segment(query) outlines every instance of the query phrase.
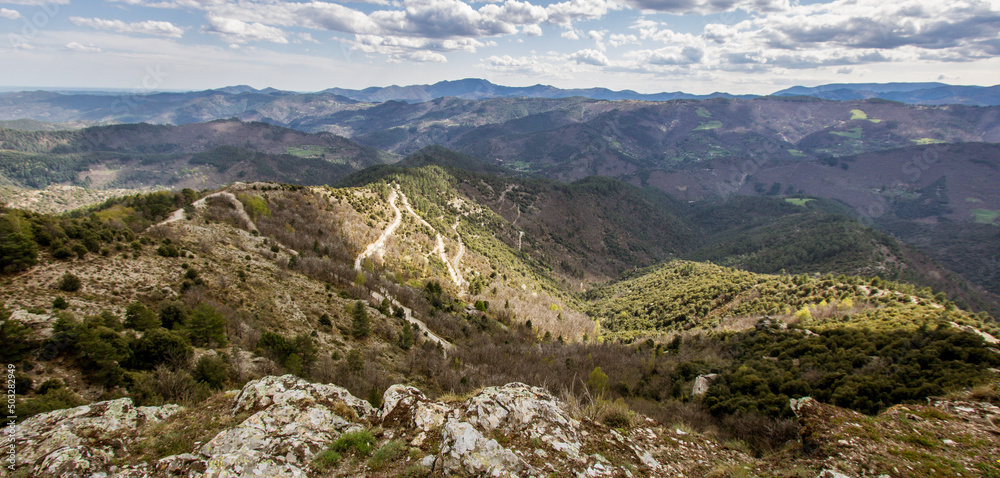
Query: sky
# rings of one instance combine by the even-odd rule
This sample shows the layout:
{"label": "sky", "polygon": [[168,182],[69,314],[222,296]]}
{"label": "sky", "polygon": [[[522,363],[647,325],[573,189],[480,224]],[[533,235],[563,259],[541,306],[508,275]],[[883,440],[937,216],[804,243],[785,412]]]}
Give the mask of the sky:
{"label": "sky", "polygon": [[0,87],[53,88],[111,88],[144,91],[197,90],[242,84],[296,91],[416,84],[479,77],[507,86],[552,85],[564,88],[602,87],[648,93],[678,91],[700,94],[722,91],[738,94],[766,94],[795,85],[868,82],[936,82],[989,86],[1000,82],[1000,0],[486,0],[373,0],[363,1],[207,0],[0,0]]}

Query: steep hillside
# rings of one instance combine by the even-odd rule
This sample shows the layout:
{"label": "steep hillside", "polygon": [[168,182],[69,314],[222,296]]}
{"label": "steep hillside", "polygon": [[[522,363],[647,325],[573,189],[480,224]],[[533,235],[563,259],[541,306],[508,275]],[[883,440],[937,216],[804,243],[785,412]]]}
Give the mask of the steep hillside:
{"label": "steep hillside", "polygon": [[[594,229],[607,232],[626,225],[609,212],[625,206],[603,198],[623,196],[651,212],[679,206],[660,195],[609,180],[563,185],[548,182],[457,173],[433,164],[409,168],[381,167],[347,178],[357,184],[347,188],[284,186],[268,183],[236,184],[217,192],[164,192],[109,201],[91,211],[60,217],[4,209],[0,222],[0,249],[4,265],[3,359],[16,366],[20,417],[123,396],[133,405],[154,406],[180,402],[196,413],[139,439],[151,446],[129,456],[128,467],[187,452],[249,418],[238,414],[200,421],[198,410],[219,410],[226,399],[212,390],[238,388],[267,375],[286,373],[340,386],[375,407],[394,400],[391,385],[406,381],[446,404],[472,398],[481,388],[522,382],[561,396],[574,416],[594,421],[591,435],[611,427],[644,436],[651,425],[639,412],[664,425],[711,433],[711,438],[743,450],[721,466],[742,466],[746,453],[767,454],[795,440],[797,429],[789,399],[806,396],[867,413],[986,382],[1000,359],[980,332],[995,332],[992,322],[962,310],[931,292],[875,279],[761,275],[697,263],[673,263],[581,296],[553,262],[560,257],[593,256],[543,235],[575,201],[611,208],[595,214]],[[499,205],[508,202],[539,208],[523,229],[475,198]],[[626,246],[652,241],[653,225],[634,225],[614,238]],[[415,445],[423,455],[445,451],[432,429]],[[538,236],[531,251],[517,250],[518,232]],[[675,470],[705,470],[703,463],[671,464]],[[683,215],[661,212],[657,222],[682,221]],[[314,458],[323,448],[311,446],[298,460]],[[700,379],[715,373],[711,386],[695,388]],[[317,443],[334,439],[347,429],[325,434]],[[581,244],[601,235],[583,230]],[[330,456],[330,466],[354,467]],[[520,437],[505,434],[517,450]],[[177,411],[164,407],[161,421]],[[223,454],[210,446],[205,457]],[[784,470],[795,460],[772,465]],[[661,455],[678,461],[684,453]]]}
{"label": "steep hillside", "polygon": [[995,294],[1000,292],[993,269],[983,264],[996,262],[999,252],[997,212],[1000,208],[1000,196],[992,185],[1000,181],[1000,149],[996,144],[978,143],[917,146],[845,157],[826,162],[750,161],[715,160],[700,168],[693,167],[633,176],[628,181],[660,188],[680,198],[696,201],[709,198],[732,195],[758,195],[784,197],[827,198],[838,200],[850,206],[863,222],[889,233],[918,248],[945,266]]}
{"label": "steep hillside", "polygon": [[354,170],[394,160],[391,156],[331,134],[307,134],[262,123],[245,123],[235,120],[220,120],[209,123],[168,126],[142,124],[95,127],[75,131],[33,132],[0,129],[0,174],[18,185],[41,189],[49,184],[69,182],[90,187],[145,187],[160,186],[210,188],[246,177],[304,184],[322,184],[331,182]]}
{"label": "steep hillside", "polygon": [[568,184],[518,177],[509,171],[491,170],[494,174],[472,173],[458,168],[477,164],[470,158],[438,148],[428,148],[394,166],[366,171],[349,177],[346,184],[362,184],[391,177],[406,184],[410,169],[397,166],[445,165],[437,190],[452,190],[467,200],[483,205],[505,220],[503,227],[494,227],[492,234],[540,264],[540,270],[550,270],[564,287],[585,288],[618,276],[624,271],[677,257],[714,262],[756,272],[825,273],[856,275],[903,281],[945,292],[949,298],[978,311],[1000,314],[1000,298],[945,269],[921,251],[851,219],[852,209],[840,202],[809,198],[734,197],[721,201],[707,201],[685,204],[654,189],[639,189],[608,178],[592,178]]}

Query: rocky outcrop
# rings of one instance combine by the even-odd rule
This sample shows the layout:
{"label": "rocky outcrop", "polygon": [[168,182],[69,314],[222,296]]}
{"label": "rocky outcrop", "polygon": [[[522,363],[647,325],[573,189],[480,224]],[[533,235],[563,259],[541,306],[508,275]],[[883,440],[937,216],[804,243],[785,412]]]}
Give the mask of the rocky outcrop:
{"label": "rocky outcrop", "polygon": [[716,379],[718,375],[713,373],[713,374],[698,375],[693,383],[691,395],[696,396],[701,395],[706,393],[714,380]]}
{"label": "rocky outcrop", "polygon": [[244,476],[294,477],[306,475],[307,466],[315,454],[323,450],[329,441],[374,414],[374,410],[368,402],[358,399],[341,387],[311,383],[291,375],[278,377],[272,376],[248,383],[235,398],[232,409],[234,415],[250,413],[248,417],[235,427],[220,433],[197,451],[205,462],[206,474],[210,476]]}
{"label": "rocky outcrop", "polygon": [[161,407],[137,407],[128,397],[69,409],[59,410],[31,417],[20,424],[14,446],[20,467],[32,469],[32,476],[56,476],[68,478],[97,476],[109,472],[115,459],[128,452],[138,435],[144,428],[163,421],[181,409],[176,405],[168,405]]}
{"label": "rocky outcrop", "polygon": [[789,403],[799,421],[804,455],[798,465],[823,471],[819,476],[832,477],[969,476],[986,476],[998,469],[988,457],[1000,456],[1000,432],[994,423],[1000,423],[1000,408],[988,403],[965,401],[932,401],[929,405],[897,405],[874,417],[832,406],[807,397]]}
{"label": "rocky outcrop", "polygon": [[[139,460],[135,456],[144,432],[157,423],[167,424],[180,407],[135,407],[128,398],[39,415],[24,422],[16,448],[24,451],[18,467],[30,476],[91,477],[141,477],[164,476],[187,477],[295,477],[320,476],[309,464],[334,440],[346,431],[369,429],[381,445],[392,441],[405,444],[407,452],[390,465],[396,472],[382,472],[380,476],[395,476],[408,467],[454,475],[504,477],[553,476],[658,476],[666,474],[696,475],[710,471],[714,465],[744,462],[753,458],[715,445],[703,437],[676,435],[649,422],[627,431],[614,430],[589,420],[571,417],[565,405],[545,390],[519,383],[487,388],[464,401],[434,402],[413,386],[394,385],[383,394],[383,406],[377,410],[338,386],[311,383],[287,374],[249,382],[239,392],[228,392],[226,410],[235,421],[203,444],[197,444],[185,453],[158,458]],[[369,474],[362,458],[341,461],[333,475],[359,476]]]}
{"label": "rocky outcrop", "polygon": [[[806,398],[790,402],[801,426],[801,449],[755,460],[737,447],[725,446],[705,436],[675,427],[665,428],[641,417],[630,429],[614,429],[570,413],[566,405],[544,389],[519,383],[486,388],[464,400],[432,401],[417,388],[395,384],[384,393],[379,410],[338,386],[312,383],[290,375],[266,377],[186,410],[177,406],[139,407],[126,398],[42,414],[22,422],[14,444],[19,456],[14,476],[86,478],[109,477],[228,477],[419,476],[548,477],[728,476],[737,472],[760,476],[790,476],[788,470],[826,477],[981,476],[994,468],[980,457],[1000,456],[1000,406],[968,400],[936,400],[927,405],[898,405],[874,418]],[[313,463],[344,432],[369,430],[375,448],[391,445],[396,451],[392,458],[372,465],[368,458],[350,451],[320,472]],[[204,443],[192,440],[189,448],[168,456],[156,456],[157,447],[142,442],[170,430],[182,430],[221,415],[227,418],[204,434]]]}

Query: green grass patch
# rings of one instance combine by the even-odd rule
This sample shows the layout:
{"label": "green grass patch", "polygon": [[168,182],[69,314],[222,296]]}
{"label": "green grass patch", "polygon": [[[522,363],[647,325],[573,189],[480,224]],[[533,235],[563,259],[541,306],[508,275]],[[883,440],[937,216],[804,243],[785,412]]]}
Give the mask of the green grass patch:
{"label": "green grass patch", "polygon": [[851,111],[850,109],[851,116],[850,120],[864,120],[868,119],[867,115],[863,110],[857,109],[852,109]]}
{"label": "green grass patch", "polygon": [[965,202],[972,203],[980,203],[984,202],[980,199],[971,197],[966,197],[965,200]]}
{"label": "green grass patch", "polygon": [[910,140],[918,145],[939,144],[946,143],[946,141],[938,139],[930,138],[922,138],[918,139]]}
{"label": "green grass patch", "polygon": [[806,154],[799,150],[795,149],[787,149],[788,153],[794,156],[800,157],[804,157],[807,155]]}
{"label": "green grass patch", "polygon": [[702,122],[698,127],[694,128],[695,131],[702,130],[708,130],[720,128],[722,126],[722,122],[717,120],[712,120],[714,121]]}
{"label": "green grass patch", "polygon": [[391,465],[399,457],[405,452],[404,448],[402,444],[395,440],[390,440],[375,451],[367,463],[369,468],[375,471],[379,471]]}
{"label": "green grass patch", "polygon": [[515,162],[513,166],[515,170],[521,171],[525,171],[529,170],[532,164],[531,162],[521,161],[520,160]]}
{"label": "green grass patch", "polygon": [[696,110],[696,114],[700,117],[706,118],[710,118],[713,116],[712,115],[706,108],[702,107],[697,107]]}
{"label": "green grass patch", "polygon": [[362,430],[345,433],[340,436],[330,445],[329,449],[339,453],[344,453],[353,449],[358,455],[365,456],[370,454],[375,441],[371,433],[366,430]]}
{"label": "green grass patch", "polygon": [[335,154],[337,152],[325,146],[319,145],[302,145],[304,146],[294,147],[291,146],[286,148],[286,153],[299,157],[306,158],[320,158],[327,154]]}
{"label": "green grass patch", "polygon": [[786,198],[785,201],[792,204],[799,206],[805,207],[807,203],[814,200],[813,198]]}
{"label": "green grass patch", "polygon": [[861,127],[857,127],[851,129],[847,131],[831,131],[830,133],[834,135],[860,140],[863,134]]}
{"label": "green grass patch", "polygon": [[336,465],[342,458],[341,454],[330,449],[328,449],[316,455],[311,464],[313,469],[321,473],[325,472]]}
{"label": "green grass patch", "polygon": [[985,209],[973,209],[972,211],[974,222],[978,223],[989,224],[993,224],[997,217],[1000,216],[1000,211],[997,211]]}

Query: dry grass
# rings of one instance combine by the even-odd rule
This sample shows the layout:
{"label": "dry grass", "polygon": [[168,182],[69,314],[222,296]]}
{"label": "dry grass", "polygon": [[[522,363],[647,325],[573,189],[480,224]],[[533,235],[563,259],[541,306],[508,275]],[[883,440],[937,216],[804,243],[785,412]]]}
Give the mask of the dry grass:
{"label": "dry grass", "polygon": [[591,394],[587,386],[582,384],[582,394],[578,395],[565,388],[561,391],[559,397],[566,405],[567,412],[574,418],[578,420],[588,419],[592,421],[602,423],[610,427],[625,429],[632,428],[638,421],[636,413],[632,411],[622,398],[615,400],[606,399],[602,396],[595,396]]}

